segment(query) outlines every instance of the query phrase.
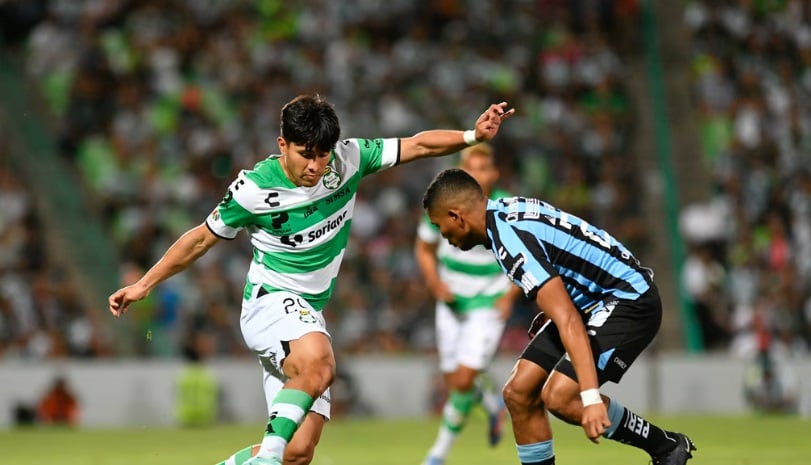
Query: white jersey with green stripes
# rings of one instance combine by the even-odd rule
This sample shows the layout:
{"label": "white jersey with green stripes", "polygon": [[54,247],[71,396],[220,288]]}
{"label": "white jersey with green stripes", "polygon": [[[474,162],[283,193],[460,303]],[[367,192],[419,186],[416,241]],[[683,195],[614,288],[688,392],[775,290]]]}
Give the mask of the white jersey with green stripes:
{"label": "white jersey with green stripes", "polygon": [[357,189],[362,177],[394,166],[399,160],[399,139],[347,139],[338,142],[333,150],[329,164],[320,182],[314,187],[297,187],[286,177],[280,164],[280,155],[273,155],[255,165],[252,170],[243,170],[231,184],[224,198],[208,217],[206,223],[210,230],[220,238],[233,239],[241,229],[247,230],[254,249],[253,258],[247,276],[244,298],[249,298],[256,286],[262,286],[269,292],[280,290],[293,292],[308,300],[315,309],[322,310],[331,295],[348,240]]}
{"label": "white jersey with green stripes", "polygon": [[[455,247],[441,237],[438,228],[430,223],[427,216],[423,216],[417,231],[417,235],[422,241],[432,244],[438,244],[437,252],[438,270],[439,277],[448,287],[454,296],[454,301],[447,305],[456,312],[466,312],[471,310],[488,309],[493,309],[495,301],[506,293],[511,284],[490,250],[479,244],[466,252]],[[494,190],[491,195],[492,199],[511,196],[506,191]]]}

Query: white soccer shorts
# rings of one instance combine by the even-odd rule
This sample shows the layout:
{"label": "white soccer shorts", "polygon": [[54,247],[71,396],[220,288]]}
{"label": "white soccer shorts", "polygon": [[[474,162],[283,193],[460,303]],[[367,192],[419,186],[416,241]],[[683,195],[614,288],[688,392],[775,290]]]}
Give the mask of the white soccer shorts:
{"label": "white soccer shorts", "polygon": [[453,312],[443,301],[437,304],[435,319],[440,370],[444,373],[454,372],[459,365],[461,365],[481,371],[487,368],[491,362],[498,348],[506,322],[500,318],[500,312],[495,309],[479,309],[462,313]]}
{"label": "white soccer shorts", "polygon": [[[274,397],[288,379],[283,375],[282,364],[289,348],[289,342],[298,339],[311,332],[321,332],[329,336],[323,315],[317,311],[304,299],[294,293],[286,292],[274,292],[255,297],[259,290],[257,286],[251,298],[243,301],[240,320],[243,337],[248,347],[257,354],[264,373],[263,383],[268,412]],[[319,398],[315,399],[310,411],[320,414],[326,418],[330,419],[330,392],[328,388]]]}

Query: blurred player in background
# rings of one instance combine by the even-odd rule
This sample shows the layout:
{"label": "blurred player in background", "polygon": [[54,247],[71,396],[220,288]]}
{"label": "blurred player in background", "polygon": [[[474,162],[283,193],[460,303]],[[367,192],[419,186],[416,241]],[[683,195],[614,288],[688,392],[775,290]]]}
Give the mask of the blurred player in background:
{"label": "blurred player in background", "polygon": [[503,392],[512,421],[519,457],[523,465],[553,465],[555,461],[548,410],[564,421],[582,426],[588,438],[597,443],[600,435],[644,450],[650,455],[654,465],[684,465],[696,449],[691,440],[683,434],[663,430],[627,409],[618,402],[600,394],[599,387],[607,381],[618,382],[636,358],[654,338],[660,326],[662,313],[661,302],[651,270],[642,266],[628,250],[608,233],[543,201],[520,197],[488,200],[478,183],[463,170],[451,169],[438,174],[426,191],[423,203],[431,221],[449,242],[464,250],[480,244],[490,248],[507,274],[542,311],[530,329],[532,338],[516,364]]}
{"label": "blurred player in background", "polygon": [[278,153],[258,163],[252,170],[243,170],[228,188],[224,198],[203,223],[182,235],[136,283],[118,290],[109,297],[109,309],[114,316],[120,317],[132,303],[145,298],[157,284],[188,267],[221,239],[234,239],[240,230],[246,228],[254,248],[243,296],[241,328],[246,344],[256,352],[264,372],[264,385],[269,415],[266,431],[256,456],[250,458],[250,447],[236,454],[251,465],[291,463],[306,464],[311,461],[323,427],[330,414],[329,387],[334,378],[336,367],[330,338],[321,312],[331,295],[348,239],[356,193],[361,177],[420,158],[447,155],[479,142],[491,140],[497,133],[501,123],[515,112],[504,103],[491,105],[476,121],[475,128],[467,131],[439,130],[424,131],[406,139],[341,139],[338,118],[331,104],[317,95],[302,95],[282,106]]}
{"label": "blurred player in background", "polygon": [[[442,413],[442,419],[436,439],[425,460],[423,465],[440,465],[444,463],[452,445],[463,428],[475,403],[480,402],[489,416],[489,445],[494,446],[500,441],[505,413],[505,407],[500,395],[492,389],[492,384],[480,383],[479,390],[475,384],[477,378],[487,370],[498,348],[506,321],[510,314],[515,300],[520,294],[520,288],[512,285],[502,272],[492,253],[482,246],[477,246],[468,251],[462,251],[442,239],[437,228],[425,216],[419,226],[415,243],[415,255],[426,283],[436,301],[436,331],[440,369],[449,392]],[[462,151],[459,166],[477,180],[488,199],[509,196],[505,191],[493,189],[499,177],[492,148],[485,143],[466,148]]]}

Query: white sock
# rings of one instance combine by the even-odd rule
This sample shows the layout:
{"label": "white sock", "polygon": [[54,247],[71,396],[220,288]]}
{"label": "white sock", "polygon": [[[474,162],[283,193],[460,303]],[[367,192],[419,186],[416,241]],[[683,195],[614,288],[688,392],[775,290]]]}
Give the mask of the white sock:
{"label": "white sock", "polygon": [[448,454],[458,435],[458,434],[451,431],[442,424],[439,428],[436,440],[434,444],[429,451],[430,456],[445,458]]}
{"label": "white sock", "polygon": [[492,389],[483,389],[481,401],[481,405],[488,414],[493,415],[497,414],[501,410],[502,404],[500,398],[500,393]]}

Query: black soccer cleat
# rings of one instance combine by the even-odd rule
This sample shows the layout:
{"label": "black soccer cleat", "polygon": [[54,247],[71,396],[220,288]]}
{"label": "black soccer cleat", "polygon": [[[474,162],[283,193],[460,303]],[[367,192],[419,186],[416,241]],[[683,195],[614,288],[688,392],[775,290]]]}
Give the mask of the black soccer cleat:
{"label": "black soccer cleat", "polygon": [[692,452],[696,450],[696,448],[692,440],[685,435],[680,433],[668,432],[668,435],[672,436],[677,443],[677,446],[670,451],[658,456],[653,456],[651,457],[653,465],[685,465],[688,459],[692,458]]}

